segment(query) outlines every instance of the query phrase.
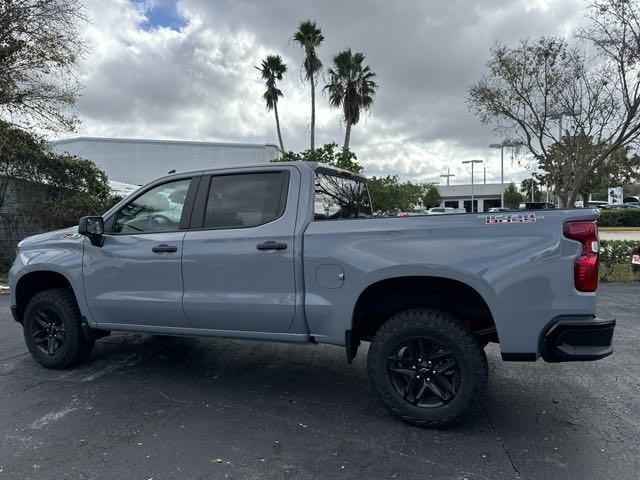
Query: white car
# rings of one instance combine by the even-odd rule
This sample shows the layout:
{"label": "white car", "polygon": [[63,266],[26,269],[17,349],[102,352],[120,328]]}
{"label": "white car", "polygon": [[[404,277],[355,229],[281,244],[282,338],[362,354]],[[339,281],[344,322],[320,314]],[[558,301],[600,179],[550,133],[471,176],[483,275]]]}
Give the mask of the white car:
{"label": "white car", "polygon": [[431,215],[432,214],[449,214],[458,213],[458,209],[450,207],[434,207],[429,209],[428,209],[426,213]]}
{"label": "white car", "polygon": [[506,207],[493,207],[488,210],[489,213],[493,213],[504,212],[510,211],[510,209]]}

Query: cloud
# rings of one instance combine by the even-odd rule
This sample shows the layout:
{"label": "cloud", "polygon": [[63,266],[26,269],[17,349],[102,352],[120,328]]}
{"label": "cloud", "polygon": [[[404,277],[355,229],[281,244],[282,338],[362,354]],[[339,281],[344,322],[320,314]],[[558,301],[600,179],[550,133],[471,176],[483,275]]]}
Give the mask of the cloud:
{"label": "cloud", "polygon": [[[436,181],[449,165],[457,181],[469,180],[469,174],[460,161],[470,158],[486,158],[488,180],[499,179],[499,155],[486,147],[497,138],[467,110],[465,99],[469,86],[481,77],[490,47],[498,41],[513,43],[522,38],[546,34],[566,35],[582,20],[583,0],[490,0],[474,2],[460,0],[415,2],[410,0],[301,1],[183,0],[175,3],[165,0],[88,0],[87,13],[92,20],[85,32],[92,50],[79,67],[85,90],[76,107],[83,124],[78,133],[88,135],[276,143],[273,114],[266,111],[262,100],[263,84],[254,68],[267,53],[280,53],[289,67],[281,88],[285,95],[279,104],[285,147],[294,150],[307,149],[309,132],[309,88],[301,80],[302,51],[289,40],[299,21],[310,17],[319,23],[326,38],[318,53],[326,66],[334,54],[347,47],[364,52],[380,86],[372,111],[352,131],[352,146],[370,175],[397,174],[407,179]],[[321,91],[324,81],[320,80],[317,104],[317,142],[342,141],[343,131],[338,111],[330,109]],[[507,178],[520,179],[527,175],[517,163],[506,162]]]}

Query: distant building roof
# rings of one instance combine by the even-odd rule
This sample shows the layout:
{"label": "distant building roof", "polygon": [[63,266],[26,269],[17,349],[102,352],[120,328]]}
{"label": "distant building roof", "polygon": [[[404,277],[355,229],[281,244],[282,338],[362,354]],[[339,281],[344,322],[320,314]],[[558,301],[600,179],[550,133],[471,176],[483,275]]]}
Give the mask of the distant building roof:
{"label": "distant building roof", "polygon": [[[473,192],[474,196],[498,196],[504,193],[510,183],[486,183],[488,184],[481,183],[473,185]],[[450,185],[446,186],[440,185],[437,187],[441,197],[446,198],[453,198],[470,197],[472,192],[472,186],[469,184],[465,184],[461,185]]]}
{"label": "distant building roof", "polygon": [[134,185],[116,181],[112,180],[108,180],[109,186],[113,194],[119,197],[125,197],[134,192],[140,188],[138,185]]}
{"label": "distant building roof", "polygon": [[104,137],[78,136],[52,141],[52,145],[63,145],[71,143],[84,142],[103,142],[126,143],[132,143],[143,144],[147,143],[154,144],[162,144],[189,145],[214,146],[230,148],[257,148],[272,147],[280,151],[279,147],[275,144],[266,143],[264,144],[254,143],[232,142],[203,141],[193,140],[150,139],[122,138]]}
{"label": "distant building roof", "polygon": [[53,151],[57,153],[67,153],[90,160],[106,173],[109,179],[126,184],[140,185],[165,175],[171,171],[181,172],[259,163],[267,163],[280,157],[281,153],[278,146],[271,144],[168,140],[88,137],[74,137],[51,142]]}

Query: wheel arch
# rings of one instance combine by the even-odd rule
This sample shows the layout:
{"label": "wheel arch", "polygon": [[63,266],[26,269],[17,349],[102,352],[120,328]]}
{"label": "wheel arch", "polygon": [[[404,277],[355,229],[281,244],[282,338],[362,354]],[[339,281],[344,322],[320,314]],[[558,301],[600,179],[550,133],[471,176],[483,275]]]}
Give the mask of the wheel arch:
{"label": "wheel arch", "polygon": [[31,298],[38,293],[47,290],[57,288],[65,288],[72,292],[77,304],[78,299],[71,282],[66,276],[61,273],[51,270],[35,270],[24,274],[23,276],[19,278],[16,284],[15,291],[16,311],[17,319],[22,322],[25,310]]}
{"label": "wheel arch", "polygon": [[390,317],[400,311],[420,307],[434,308],[451,313],[461,320],[485,342],[499,342],[494,315],[486,300],[477,289],[460,280],[446,277],[430,275],[412,275],[410,276],[395,276],[382,279],[368,285],[360,294],[354,306],[351,321],[351,329],[347,333],[347,341],[348,356],[353,358],[360,340],[370,341],[380,326]]}

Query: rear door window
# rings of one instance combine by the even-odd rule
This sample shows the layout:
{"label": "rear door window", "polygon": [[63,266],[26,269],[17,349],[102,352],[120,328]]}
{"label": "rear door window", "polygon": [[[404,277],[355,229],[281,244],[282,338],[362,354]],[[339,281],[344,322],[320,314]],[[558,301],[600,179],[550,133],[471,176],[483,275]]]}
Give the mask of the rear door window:
{"label": "rear door window", "polygon": [[237,174],[212,176],[211,179],[205,214],[204,229],[250,228],[268,223],[280,217],[284,212],[286,205],[286,196],[288,184],[288,172],[262,172],[258,173]]}

